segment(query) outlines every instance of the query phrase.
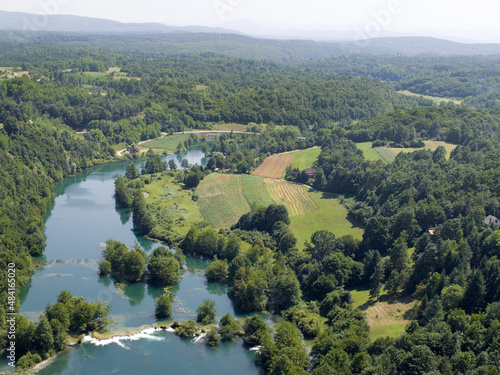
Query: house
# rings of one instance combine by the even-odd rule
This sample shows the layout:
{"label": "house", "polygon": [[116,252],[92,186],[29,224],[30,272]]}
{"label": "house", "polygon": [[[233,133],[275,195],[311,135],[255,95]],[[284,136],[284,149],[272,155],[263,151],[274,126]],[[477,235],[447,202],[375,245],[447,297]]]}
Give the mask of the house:
{"label": "house", "polygon": [[315,178],[316,173],[316,169],[314,168],[306,168],[306,173],[308,174],[309,178]]}
{"label": "house", "polygon": [[500,220],[496,217],[492,215],[490,215],[486,217],[484,221],[486,225],[491,226],[498,227],[496,228],[500,227]]}

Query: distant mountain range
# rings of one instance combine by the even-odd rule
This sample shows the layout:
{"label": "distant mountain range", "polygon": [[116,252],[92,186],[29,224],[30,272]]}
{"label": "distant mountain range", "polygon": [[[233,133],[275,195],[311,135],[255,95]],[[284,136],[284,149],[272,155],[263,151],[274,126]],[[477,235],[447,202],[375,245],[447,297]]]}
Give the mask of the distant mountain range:
{"label": "distant mountain range", "polygon": [[123,23],[111,20],[78,16],[70,15],[41,15],[18,12],[9,12],[0,10],[0,30],[33,31],[67,32],[86,33],[145,33],[160,32],[164,33],[179,32],[226,33],[238,33],[238,32],[220,28],[213,28],[201,26],[183,27],[170,26],[159,23]]}
{"label": "distant mountain range", "polygon": [[319,48],[322,44],[333,44],[344,49],[346,53],[385,53],[411,55],[424,54],[455,55],[500,55],[500,44],[490,43],[465,43],[429,37],[407,36],[393,32],[386,31],[379,36],[383,37],[354,42],[358,33],[355,29],[347,30],[301,30],[265,27],[249,20],[241,20],[228,23],[219,28],[200,26],[170,26],[159,23],[125,23],[104,19],[67,15],[40,15],[17,12],[0,11],[0,31],[35,31],[65,33],[90,33],[94,34],[111,33],[122,33],[137,34],[141,33],[156,34],[222,34],[238,36],[246,36],[270,39],[285,39],[297,41],[302,40],[307,44],[307,40],[321,42],[314,45]]}

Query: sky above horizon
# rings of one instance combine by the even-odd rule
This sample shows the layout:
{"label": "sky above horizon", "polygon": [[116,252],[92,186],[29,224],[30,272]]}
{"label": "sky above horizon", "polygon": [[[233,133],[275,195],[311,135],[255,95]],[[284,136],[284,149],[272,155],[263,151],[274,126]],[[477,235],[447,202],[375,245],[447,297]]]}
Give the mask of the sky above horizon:
{"label": "sky above horizon", "polygon": [[243,18],[262,23],[267,26],[309,29],[340,29],[352,27],[369,30],[380,28],[397,31],[420,30],[425,29],[446,31],[491,30],[491,39],[500,39],[500,24],[497,19],[500,12],[500,0],[478,0],[474,2],[463,0],[352,0],[348,2],[337,0],[244,0],[146,0],[139,1],[123,0],[24,0],[16,2],[12,1],[0,0],[0,10],[47,14],[69,14],[110,19],[122,22],[157,22],[173,25],[186,25],[221,26]]}

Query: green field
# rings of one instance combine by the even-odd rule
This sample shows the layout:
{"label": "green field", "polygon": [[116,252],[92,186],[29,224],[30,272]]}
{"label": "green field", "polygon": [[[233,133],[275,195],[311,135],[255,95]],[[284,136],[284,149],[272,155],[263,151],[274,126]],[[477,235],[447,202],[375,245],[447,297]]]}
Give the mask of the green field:
{"label": "green field", "polygon": [[198,197],[198,205],[203,216],[215,229],[227,228],[236,223],[243,214],[249,212],[251,204],[264,205],[268,205],[273,203],[267,191],[262,178],[248,175],[234,175],[213,173],[208,176],[201,182],[196,191]]}
{"label": "green field", "polygon": [[215,129],[221,131],[231,131],[246,132],[247,130],[247,125],[233,123],[229,123],[227,124],[218,124],[213,126],[214,128]]}
{"label": "green field", "polygon": [[383,160],[388,163],[392,163],[395,159],[397,155],[397,153],[391,149],[386,147],[377,147],[373,149],[379,154],[382,159]]}
{"label": "green field", "polygon": [[243,192],[247,202],[251,207],[252,205],[259,206],[268,206],[274,203],[269,194],[264,183],[264,179],[256,176],[246,175],[241,175],[243,187]]}
{"label": "green field", "polygon": [[388,337],[395,338],[405,331],[406,325],[406,324],[402,325],[382,326],[373,327],[370,327],[370,336],[372,340],[376,340],[377,338]]}
{"label": "green field", "polygon": [[393,162],[396,157],[398,153],[403,152],[408,153],[424,149],[429,149],[432,151],[436,150],[440,146],[444,146],[447,153],[445,158],[449,159],[451,153],[456,147],[456,145],[448,143],[441,141],[424,141],[425,146],[421,148],[398,148],[378,147],[372,148],[372,142],[356,143],[357,148],[363,151],[364,156],[368,160],[383,160],[389,163]]}
{"label": "green field", "polygon": [[299,249],[303,249],[305,240],[309,241],[312,234],[318,230],[330,230],[338,237],[351,234],[355,239],[361,239],[363,234],[363,229],[348,220],[348,210],[336,199],[338,195],[313,191],[306,192],[309,196],[320,209],[311,211],[305,214],[291,217],[291,222],[290,227],[292,231],[297,238],[297,245]]}
{"label": "green field", "polygon": [[401,90],[396,92],[403,95],[410,96],[422,97],[426,99],[429,99],[433,101],[438,104],[442,102],[450,102],[450,101],[456,104],[456,105],[460,105],[463,103],[464,99],[455,99],[449,98],[424,95],[414,93],[407,90]]}
{"label": "green field", "polygon": [[141,147],[148,149],[151,148],[154,150],[160,150],[170,152],[172,153],[176,151],[179,143],[182,143],[190,137],[190,135],[184,134],[177,134],[171,135],[166,136],[153,140],[141,144]]}
{"label": "green field", "polygon": [[363,151],[363,156],[364,154],[365,159],[374,161],[379,160],[383,160],[380,154],[373,148],[372,147],[372,142],[365,142],[361,143],[356,143],[357,148]]}
{"label": "green field", "polygon": [[404,331],[406,326],[409,322],[407,318],[410,310],[413,308],[413,301],[408,297],[390,301],[386,295],[382,295],[377,302],[369,301],[369,288],[355,289],[349,290],[353,299],[353,306],[365,312],[367,317],[367,321],[370,326],[370,336],[372,340],[382,337],[397,337]]}
{"label": "green field", "polygon": [[446,150],[446,155],[447,161],[450,157],[450,155],[453,150],[458,146],[456,145],[441,141],[424,141],[425,146],[422,148],[391,148],[392,151],[396,153],[403,152],[408,153],[423,149],[428,149],[432,151],[436,150],[439,146],[444,146]]}
{"label": "green field", "polygon": [[357,308],[358,308],[368,302],[369,298],[369,290],[368,288],[366,289],[355,289],[349,290],[353,299],[353,306]]}
{"label": "green field", "polygon": [[297,168],[300,170],[307,168],[311,168],[313,164],[319,156],[321,152],[321,147],[315,147],[308,149],[291,152],[292,156],[293,154],[292,168]]}
{"label": "green field", "polygon": [[159,177],[153,177],[151,184],[146,184],[143,190],[147,194],[146,203],[149,205],[150,211],[157,225],[155,229],[161,233],[165,237],[171,236],[176,237],[185,236],[193,223],[197,223],[204,220],[197,204],[192,198],[192,192],[188,190],[183,190],[181,186],[173,182],[173,178],[166,175]]}

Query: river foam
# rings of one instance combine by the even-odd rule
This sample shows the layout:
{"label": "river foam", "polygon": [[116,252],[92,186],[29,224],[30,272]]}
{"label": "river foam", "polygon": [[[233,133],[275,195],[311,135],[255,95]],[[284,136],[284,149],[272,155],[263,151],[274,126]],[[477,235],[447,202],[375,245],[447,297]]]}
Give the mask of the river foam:
{"label": "river foam", "polygon": [[124,348],[128,349],[122,341],[134,341],[142,339],[147,339],[157,341],[163,341],[164,338],[152,335],[154,332],[161,331],[165,330],[161,328],[150,327],[142,330],[135,334],[129,335],[115,336],[111,338],[107,339],[100,340],[95,338],[91,335],[87,335],[80,341],[83,343],[88,343],[92,344],[96,346],[105,346],[114,343]]}

